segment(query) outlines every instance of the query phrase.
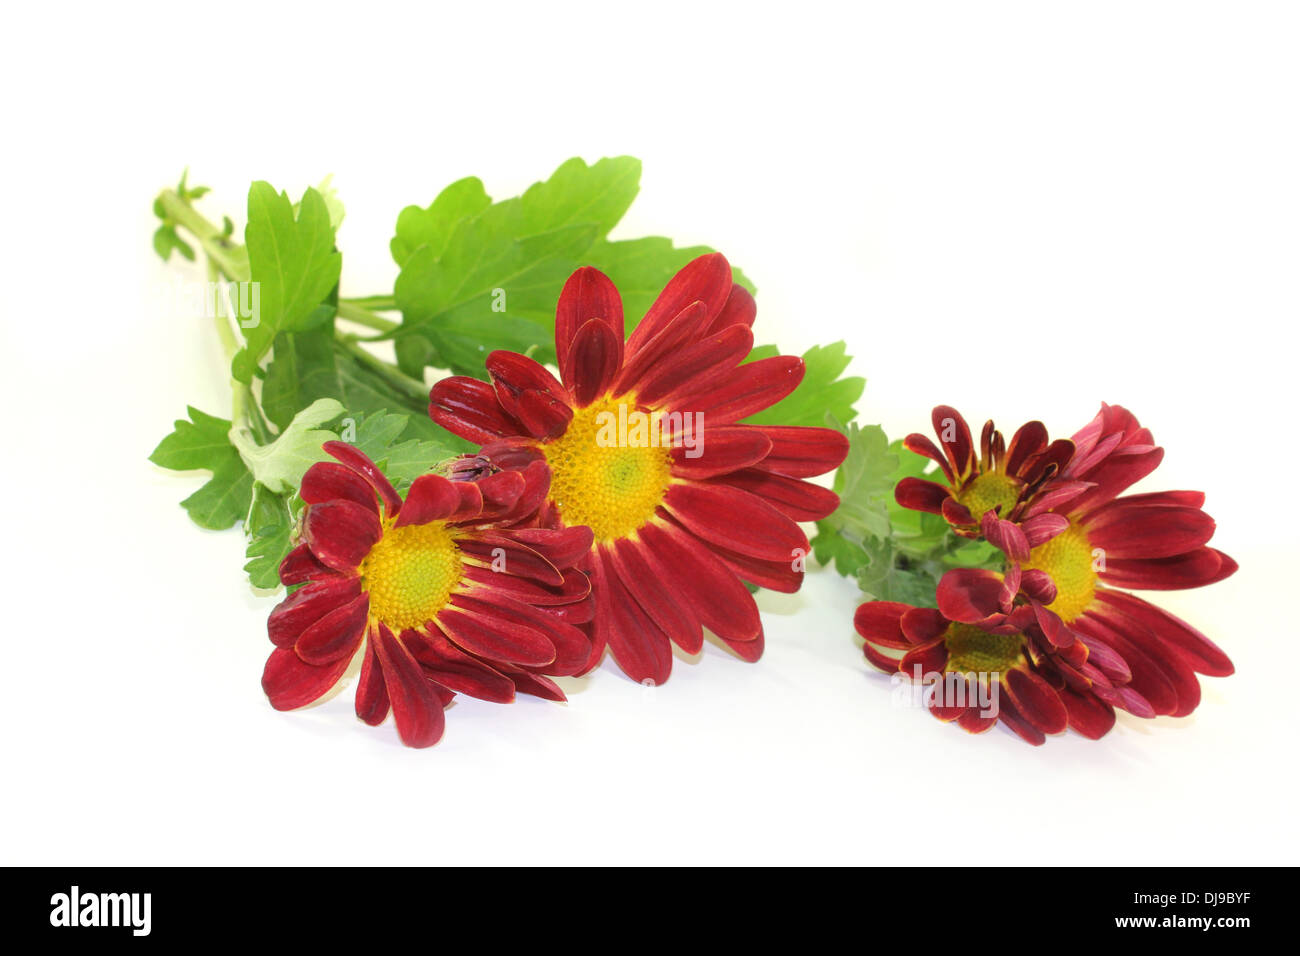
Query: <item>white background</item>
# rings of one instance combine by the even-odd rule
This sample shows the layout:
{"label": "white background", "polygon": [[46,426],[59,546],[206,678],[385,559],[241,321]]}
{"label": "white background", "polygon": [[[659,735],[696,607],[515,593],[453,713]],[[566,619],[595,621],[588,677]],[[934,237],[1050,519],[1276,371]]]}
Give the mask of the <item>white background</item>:
{"label": "white background", "polygon": [[[281,9],[270,3],[10,9],[4,60],[3,247],[5,678],[0,694],[0,862],[55,864],[626,862],[630,863],[1295,863],[1295,346],[1300,209],[1298,22],[1286,5],[1225,3],[788,5],[544,4],[465,11],[373,3]],[[345,296],[387,291],[396,272],[386,249],[397,211],[472,173],[498,198],[515,194],[567,158],[628,154],[645,160],[642,192],[616,236],[660,234],[721,249],[759,285],[758,338],[794,350],[844,337],[868,385],[859,416],[897,436],[927,427],[929,407],[943,401],[1010,429],[1035,416],[1068,436],[1105,400],[1129,405],[1168,450],[1148,488],[1200,488],[1241,573],[1212,589],[1156,597],[1214,637],[1237,662],[1236,676],[1211,681],[1193,718],[1145,722],[1125,717],[1100,744],[1069,734],[1035,750],[1002,730],[975,739],[891,701],[887,679],[869,672],[851,627],[855,585],[828,572],[812,573],[798,596],[763,595],[769,652],[750,666],[712,645],[655,691],[633,685],[608,662],[562,706],[527,698],[508,708],[464,699],[450,710],[445,740],[429,752],[403,749],[391,724],[371,730],[352,717],[351,689],[303,713],[275,714],[258,687],[272,597],[249,592],[239,532],[202,533],[176,504],[200,483],[153,467],[145,458],[187,403],[225,413],[225,372],[210,324],[163,307],[159,290],[202,273],[162,265],[150,250],[151,198],[185,168],[215,191],[204,208],[240,220],[248,181],[263,177],[295,194],[331,172],[349,211],[340,235]]]}

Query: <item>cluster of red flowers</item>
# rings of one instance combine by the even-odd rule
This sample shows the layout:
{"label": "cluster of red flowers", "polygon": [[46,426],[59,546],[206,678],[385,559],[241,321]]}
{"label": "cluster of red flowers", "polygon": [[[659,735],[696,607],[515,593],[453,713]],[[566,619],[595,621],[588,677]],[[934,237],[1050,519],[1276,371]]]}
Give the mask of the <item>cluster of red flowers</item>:
{"label": "cluster of red flowers", "polygon": [[[400,738],[410,746],[430,746],[442,736],[445,707],[456,693],[507,703],[518,692],[564,700],[553,678],[583,674],[598,665],[606,648],[631,679],[656,685],[669,679],[675,647],[696,654],[707,629],[747,662],[763,654],[763,625],[746,583],[788,592],[799,589],[809,544],[798,523],[825,518],[839,505],[836,494],[804,480],[836,469],[849,451],[846,437],[833,429],[744,425],[742,420],[786,397],[804,376],[800,358],[780,356],[749,362],[755,307],[722,255],[696,258],[672,280],[628,337],[618,291],[602,272],[580,268],[562,289],[555,319],[559,378],[527,356],[498,350],[486,358],[488,381],[452,376],[432,388],[429,415],[450,431],[481,446],[478,453],[416,479],[403,499],[372,461],[346,442],[324,446],[335,461],[315,464],[303,479],[301,541],[281,565],[281,582],[295,589],[273,612],[263,687],[276,709],[298,708],[327,694],[361,653],[355,712],[373,725],[392,712]],[[1231,558],[1207,545],[1215,529],[1196,492],[1122,495],[1158,465],[1163,452],[1127,410],[1109,405],[1071,440],[1050,441],[1041,422],[1026,423],[1007,443],[989,421],[977,448],[967,424],[954,408],[933,410],[939,443],[911,434],[905,446],[934,460],[940,482],[907,477],[894,490],[899,504],[943,516],[957,535],[986,539],[1006,554],[1005,570],[956,569],[939,581],[935,609],[874,600],[858,609],[855,621],[869,660],[881,669],[914,677],[941,676],[931,712],[975,733],[1002,722],[1032,744],[1069,727],[1096,739],[1113,727],[1116,707],[1142,717],[1189,714],[1200,699],[1196,674],[1231,674],[1228,657],[1190,625],[1122,589],[1178,589],[1218,582],[1237,569]],[[982,705],[996,684],[998,708]]]}
{"label": "cluster of red flowers", "polygon": [[[1164,452],[1128,410],[1104,404],[1097,417],[1069,440],[1050,442],[1041,422],[1023,425],[1007,445],[991,421],[984,426],[978,456],[968,424],[954,409],[940,405],[932,414],[940,445],[917,433],[906,438],[905,446],[936,461],[942,482],[908,478],[897,484],[896,499],[903,506],[942,515],[957,534],[986,539],[1006,554],[1004,573],[969,568],[949,571],[936,587],[936,610],[880,600],[861,605],[854,620],[868,660],[884,671],[927,680],[933,690],[928,704],[934,715],[972,732],[986,731],[1000,720],[1032,745],[1068,727],[1094,740],[1112,729],[1116,707],[1140,717],[1189,715],[1201,700],[1197,674],[1226,677],[1234,667],[1222,651],[1189,624],[1124,589],[1172,590],[1205,586],[1230,576],[1238,566],[1228,555],[1208,546],[1216,525],[1202,509],[1204,494],[1190,491],[1122,494],[1157,467]],[[990,682],[998,682],[998,707],[986,707]]]}
{"label": "cluster of red flowers", "polygon": [[744,660],[757,661],[765,646],[757,608],[744,582],[787,592],[799,589],[808,542],[797,523],[826,517],[839,505],[836,494],[803,480],[835,469],[848,453],[847,439],[834,429],[745,425],[740,421],[786,397],[803,379],[803,361],[785,355],[750,362],[755,305],[720,254],[699,257],[673,278],[628,338],[619,293],[606,276],[588,267],[573,274],[556,306],[558,378],[527,356],[498,350],[486,358],[489,381],[453,376],[433,387],[429,414],[450,431],[483,446],[465,465],[417,479],[403,500],[372,461],[344,442],[325,446],[337,462],[318,463],[307,472],[300,495],[306,504],[300,543],[280,568],[283,584],[300,587],[273,611],[268,625],[275,648],[264,670],[263,685],[275,708],[298,708],[327,694],[362,650],[356,697],[357,716],[376,725],[392,710],[401,739],[410,746],[429,746],[443,733],[443,709],[456,692],[504,703],[517,691],[563,700],[553,677],[583,674],[598,664],[607,646],[624,672],[637,681],[663,683],[671,671],[674,644],[690,654],[700,651],[706,627]]}

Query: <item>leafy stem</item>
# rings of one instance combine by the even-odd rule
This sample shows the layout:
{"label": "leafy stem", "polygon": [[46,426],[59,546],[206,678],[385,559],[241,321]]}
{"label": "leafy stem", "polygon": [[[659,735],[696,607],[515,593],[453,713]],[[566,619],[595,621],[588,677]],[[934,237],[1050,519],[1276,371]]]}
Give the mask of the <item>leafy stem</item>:
{"label": "leafy stem", "polygon": [[382,332],[389,332],[394,330],[398,327],[399,323],[384,318],[367,308],[359,304],[359,300],[347,300],[341,299],[338,306],[337,314],[339,318]]}
{"label": "leafy stem", "polygon": [[199,213],[188,200],[173,189],[164,189],[159,195],[157,202],[167,219],[191,233],[199,242],[210,259],[227,279],[234,281],[248,281],[249,273],[247,263],[240,260],[236,252],[238,246],[216,226]]}
{"label": "leafy stem", "polygon": [[336,331],[336,338],[343,348],[364,365],[381,376],[392,386],[408,396],[424,401],[428,400],[429,388],[421,381],[410,377],[401,372],[391,364],[372,354],[360,346],[355,336]]}

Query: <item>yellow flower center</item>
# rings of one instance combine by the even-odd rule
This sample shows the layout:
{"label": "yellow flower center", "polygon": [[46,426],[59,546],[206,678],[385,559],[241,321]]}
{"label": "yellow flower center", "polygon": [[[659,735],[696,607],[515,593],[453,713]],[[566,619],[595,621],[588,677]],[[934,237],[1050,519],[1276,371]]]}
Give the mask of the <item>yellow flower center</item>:
{"label": "yellow flower center", "polygon": [[978,476],[958,492],[955,498],[971,512],[975,525],[979,523],[986,512],[1000,506],[999,516],[1006,518],[1019,499],[1020,491],[1019,483],[1014,479],[1000,472],[987,472]]}
{"label": "yellow flower center", "polygon": [[370,616],[379,620],[395,631],[417,627],[433,619],[447,603],[453,590],[462,578],[463,565],[459,549],[444,524],[440,522],[394,528],[386,521],[383,535],[362,562],[359,569],[364,590],[370,593]]}
{"label": "yellow flower center", "polygon": [[1085,533],[1078,525],[1071,524],[1066,530],[1032,550],[1029,560],[1022,564],[1022,570],[1040,569],[1051,577],[1057,588],[1057,596],[1048,607],[1059,615],[1064,622],[1069,623],[1079,616],[1091,603],[1095,593],[1097,577],[1092,549]]}
{"label": "yellow flower center", "polygon": [[577,411],[564,434],[541,447],[552,473],[550,496],[567,526],[585,525],[591,528],[597,541],[609,541],[632,534],[652,518],[671,482],[669,436],[659,434],[654,414],[638,410],[634,402],[604,399]]}
{"label": "yellow flower center", "polygon": [[945,634],[945,644],[949,653],[947,671],[961,673],[1000,673],[1008,669],[1018,662],[1021,656],[1022,638],[1020,634],[1000,635],[991,634],[971,625],[952,623]]}

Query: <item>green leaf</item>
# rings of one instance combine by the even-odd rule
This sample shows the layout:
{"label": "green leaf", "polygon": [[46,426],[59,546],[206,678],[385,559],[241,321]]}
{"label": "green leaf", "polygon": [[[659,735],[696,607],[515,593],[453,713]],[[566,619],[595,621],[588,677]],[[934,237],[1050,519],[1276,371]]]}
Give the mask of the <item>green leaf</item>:
{"label": "green leaf", "polygon": [[211,530],[223,530],[231,527],[246,516],[251,502],[253,481],[251,475],[235,453],[234,459],[219,466],[213,473],[212,478],[195,493],[181,502],[196,524]]}
{"label": "green leaf", "polygon": [[203,527],[218,530],[231,527],[247,514],[252,494],[252,477],[229,438],[231,421],[206,414],[193,407],[188,407],[189,420],[176,420],[173,432],[164,438],[149,456],[154,463],[169,470],[184,471],[203,469],[212,472],[212,478],[196,492],[181,503],[196,523]]}
{"label": "green leaf", "polygon": [[291,549],[295,515],[287,498],[273,493],[259,483],[254,485],[251,505],[244,525],[249,541],[245,555],[250,559],[244,567],[254,588],[275,589],[280,586],[279,565]]}
{"label": "green leaf", "polygon": [[321,448],[324,443],[339,439],[335,432],[316,427],[341,416],[344,406],[334,398],[320,398],[298,412],[279,436],[265,445],[258,445],[246,428],[233,429],[230,438],[256,482],[273,494],[284,495],[296,492],[306,471],[312,465],[329,457]]}
{"label": "green leaf", "polygon": [[926,472],[927,460],[905,449],[900,442],[889,442],[880,426],[848,426],[849,451],[835,477],[834,486],[842,501],[835,513],[817,523],[818,531],[812,541],[815,558],[824,565],[833,563],[839,574],[856,578],[863,591],[871,598],[903,602],[921,606],[934,606],[936,584],[945,572],[954,567],[1001,568],[1001,554],[989,544],[958,537],[941,517],[905,509],[894,500],[893,489],[904,476],[920,477]]}
{"label": "green leaf", "polygon": [[[670,279],[693,259],[715,251],[706,246],[674,247],[670,239],[660,237],[647,237],[639,239],[618,241],[599,240],[583,256],[582,264],[593,266],[606,274],[619,290],[623,303],[626,329],[629,333],[641,319]],[[752,293],[755,287],[737,268],[733,267],[733,279]]]}
{"label": "green leaf", "polygon": [[[336,234],[345,216],[345,208],[336,190],[332,184],[332,174],[325,177],[315,189],[320,194],[327,208],[329,221],[331,228]],[[301,203],[294,205],[295,216],[299,214],[301,207]]]}
{"label": "green leaf", "polygon": [[258,291],[258,311],[248,328],[241,324],[247,345],[232,365],[237,380],[251,382],[252,371],[269,349],[277,333],[304,330],[329,321],[335,309],[325,302],[337,285],[341,268],[341,257],[334,247],[334,231],[326,202],[317,190],[309,188],[303,196],[297,218],[287,195],[264,182],[255,182],[250,189],[245,239],[251,280]]}
{"label": "green leaf", "polygon": [[935,591],[941,571],[931,563],[914,563],[897,551],[893,542],[887,539],[870,539],[866,545],[866,559],[856,576],[865,597],[876,600],[895,601],[921,607],[935,607]]}
{"label": "green leaf", "polygon": [[887,500],[892,498],[893,478],[898,462],[882,429],[875,425],[863,427],[852,425],[848,426],[849,451],[834,480],[834,488],[840,496],[840,505],[832,515],[818,523],[819,534],[813,540],[815,556],[824,564],[834,559],[838,573],[854,575],[867,559],[867,543],[874,539],[888,539],[891,530]]}
{"label": "green leaf", "polygon": [[153,246],[157,254],[166,262],[174,250],[190,261],[194,261],[195,255],[193,248],[181,238],[172,225],[165,223],[155,231],[153,238]]}
{"label": "green leaf", "polygon": [[327,328],[304,333],[282,334],[275,341],[274,352],[262,389],[262,408],[280,429],[285,429],[299,410],[322,398],[333,398],[342,404],[344,417],[355,421],[386,409],[409,412],[403,437],[451,443],[458,451],[471,447],[429,419],[427,394],[423,390],[417,395],[397,391],[384,377],[363,365],[334,339],[332,331]]}
{"label": "green leaf", "polygon": [[238,454],[228,439],[231,421],[207,414],[189,405],[187,412],[190,420],[180,419],[175,422],[174,431],[163,439],[149,456],[150,460],[163,468],[180,471],[203,469],[213,470]]}
{"label": "green leaf", "polygon": [[[413,376],[435,361],[457,373],[483,377],[482,358],[496,348],[529,351],[542,362],[553,361],[554,310],[559,291],[596,240],[603,237],[625,212],[639,188],[640,162],[630,157],[606,158],[590,166],[576,158],[563,163],[548,180],[533,185],[520,197],[498,202],[459,222],[446,234],[452,213],[481,201],[471,184],[459,187],[472,195],[450,201],[440,217],[407,215],[394,255],[405,258],[393,293],[404,318],[396,338],[422,338],[424,345],[399,347],[398,354],[402,369]],[[410,248],[421,237],[425,244]]]}
{"label": "green leaf", "polygon": [[447,186],[428,207],[408,206],[399,213],[396,228],[396,234],[389,244],[395,263],[402,267],[419,246],[428,246],[435,260],[442,255],[455,228],[464,220],[475,216],[490,206],[491,202],[480,180],[475,177],[466,177]]}
{"label": "green leaf", "polygon": [[[412,335],[424,338],[445,367],[456,373],[484,377],[483,358],[494,349],[540,350],[539,361],[553,361],[554,306],[560,289],[596,236],[595,225],[578,224],[531,235],[519,235],[521,217],[519,208],[498,204],[458,229],[442,258],[435,257],[431,246],[422,246],[411,255],[395,283],[394,295],[404,320],[397,334],[399,340]],[[403,363],[403,370],[412,375],[423,371]]]}
{"label": "green leaf", "polygon": [[356,425],[353,443],[374,461],[399,490],[404,490],[415,478],[428,472],[441,463],[466,451],[464,444],[446,432],[447,439],[400,440],[409,430],[410,416],[380,410],[366,417]]}
{"label": "green leaf", "polygon": [[[804,379],[795,391],[776,404],[746,419],[751,424],[806,426],[823,425],[828,414],[839,422],[850,423],[857,415],[854,405],[862,395],[866,379],[857,376],[841,377],[851,361],[843,341],[824,346],[814,346],[803,355],[805,370]],[[776,346],[760,346],[750,354],[749,361],[778,354]]]}

